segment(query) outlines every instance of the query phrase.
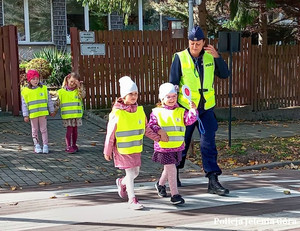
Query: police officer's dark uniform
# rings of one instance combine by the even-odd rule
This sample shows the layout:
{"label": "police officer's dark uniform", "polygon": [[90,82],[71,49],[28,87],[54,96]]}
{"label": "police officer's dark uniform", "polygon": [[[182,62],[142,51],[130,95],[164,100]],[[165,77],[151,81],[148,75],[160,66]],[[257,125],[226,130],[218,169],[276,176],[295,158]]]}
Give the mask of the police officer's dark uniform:
{"label": "police officer's dark uniform", "polygon": [[[182,154],[182,160],[177,167],[177,174],[179,169],[184,167],[186,156],[191,140],[194,129],[197,126],[200,136],[201,151],[203,167],[207,177],[209,177],[208,192],[220,195],[224,195],[229,193],[229,190],[223,187],[218,181],[218,177],[222,172],[217,163],[217,151],[215,141],[215,133],[218,127],[216,118],[213,110],[215,105],[215,98],[213,84],[214,75],[224,79],[230,75],[227,65],[221,56],[215,58],[202,49],[198,57],[193,57],[190,52],[190,48],[185,49],[187,50],[175,53],[171,67],[170,76],[170,82],[177,86],[178,84],[181,90],[182,85],[188,85],[192,92],[192,101],[198,106],[199,116],[203,124],[205,131],[204,135],[199,132],[198,122],[186,127],[185,140],[185,149]],[[205,37],[200,27],[196,26],[189,33],[189,40],[194,41],[199,41],[206,38]],[[178,103],[187,108],[186,99],[183,97],[182,92],[179,92]],[[179,173],[177,179],[180,187]]]}

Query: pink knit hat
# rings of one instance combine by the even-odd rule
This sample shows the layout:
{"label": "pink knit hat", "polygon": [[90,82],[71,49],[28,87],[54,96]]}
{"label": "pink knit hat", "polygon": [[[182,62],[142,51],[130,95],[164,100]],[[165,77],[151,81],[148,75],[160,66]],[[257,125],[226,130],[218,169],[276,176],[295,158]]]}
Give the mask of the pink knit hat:
{"label": "pink knit hat", "polygon": [[38,71],[31,69],[32,70],[28,70],[26,76],[27,74],[27,80],[29,83],[31,79],[32,80],[34,77],[38,77],[39,79],[40,76],[38,72]]}

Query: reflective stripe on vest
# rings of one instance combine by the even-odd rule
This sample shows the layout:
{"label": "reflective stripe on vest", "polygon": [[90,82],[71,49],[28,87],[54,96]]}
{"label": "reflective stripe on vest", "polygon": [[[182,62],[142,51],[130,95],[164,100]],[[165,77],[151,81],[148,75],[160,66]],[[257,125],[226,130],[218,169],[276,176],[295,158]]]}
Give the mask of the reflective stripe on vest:
{"label": "reflective stripe on vest", "polygon": [[49,109],[46,107],[39,107],[41,108],[37,108],[29,110],[30,114],[34,113],[39,112],[47,111]]}
{"label": "reflective stripe on vest", "polygon": [[164,126],[160,128],[164,129],[163,130],[167,132],[168,131],[185,131],[185,127],[180,127],[168,126]]}
{"label": "reflective stripe on vest", "polygon": [[29,118],[33,119],[41,116],[45,116],[49,115],[48,108],[48,93],[46,85],[41,87],[38,87],[34,89],[30,89],[26,87],[22,89],[21,94],[28,108],[29,114]]}
{"label": "reflective stripe on vest", "polygon": [[28,106],[30,106],[38,104],[47,103],[47,100],[45,99],[41,99],[43,100],[37,100],[28,102]]}
{"label": "reflective stripe on vest", "polygon": [[128,148],[142,145],[143,144],[143,140],[137,140],[139,141],[135,141],[127,142],[117,143],[117,147],[120,148]]}
{"label": "reflective stripe on vest", "polygon": [[152,110],[154,115],[156,116],[158,124],[167,134],[169,138],[168,142],[159,141],[158,143],[161,148],[177,148],[181,146],[184,142],[185,128],[184,119],[184,115],[185,109],[180,107],[177,108],[173,110],[168,110],[164,108],[155,108]]}
{"label": "reflective stripe on vest", "polygon": [[112,111],[111,118],[114,114],[117,119],[117,128],[115,133],[117,150],[121,154],[129,154],[138,153],[142,152],[143,148],[143,138],[145,130],[145,124],[146,116],[142,106],[138,106],[136,112],[132,113],[128,112],[124,110],[117,109]]}
{"label": "reflective stripe on vest", "polygon": [[131,136],[135,135],[139,135],[144,134],[145,130],[143,129],[138,129],[140,130],[125,131],[120,132],[116,132],[116,136],[121,137]]}
{"label": "reflective stripe on vest", "polygon": [[[201,95],[199,91],[201,88],[201,84],[198,71],[196,69],[192,58],[187,49],[186,50],[176,53],[180,59],[182,74],[180,81],[179,86],[178,102],[183,106],[189,110],[189,103],[187,99],[183,96],[182,91],[182,85],[186,85],[190,88],[191,92],[192,100],[196,105],[198,107],[200,100]],[[214,68],[215,70],[214,60],[213,56],[205,52],[203,55],[203,76],[204,74],[203,83],[203,89],[206,90],[202,92],[205,99],[204,109],[207,110],[215,106],[215,93],[213,85],[214,85]]]}
{"label": "reflective stripe on vest", "polygon": [[60,103],[61,111],[61,115],[62,119],[81,118],[83,114],[83,107],[81,99],[78,96],[78,89],[76,89],[72,91],[67,91],[67,90],[63,88],[58,91],[58,92]]}

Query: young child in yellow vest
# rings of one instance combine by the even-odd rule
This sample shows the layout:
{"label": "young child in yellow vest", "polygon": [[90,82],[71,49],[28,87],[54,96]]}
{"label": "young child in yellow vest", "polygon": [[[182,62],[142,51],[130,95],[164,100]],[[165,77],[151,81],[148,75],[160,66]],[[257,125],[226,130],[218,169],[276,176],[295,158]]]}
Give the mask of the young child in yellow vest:
{"label": "young child in yellow vest", "polygon": [[[49,153],[48,143],[48,139],[47,122],[46,116],[49,115],[49,110],[51,116],[55,116],[53,103],[49,94],[46,86],[41,83],[39,78],[40,76],[37,70],[28,70],[26,74],[27,78],[28,85],[22,89],[21,93],[22,109],[23,116],[25,122],[31,122],[32,134],[33,141],[34,145],[34,153]],[[43,148],[39,145],[38,130],[40,130],[42,136]]]}
{"label": "young child in yellow vest", "polygon": [[144,207],[138,200],[134,192],[134,180],[139,174],[141,163],[141,153],[143,149],[143,138],[144,134],[155,140],[159,140],[160,137],[149,129],[146,129],[147,119],[142,106],[138,106],[137,102],[138,96],[138,89],[136,84],[127,75],[119,79],[121,96],[115,103],[109,116],[109,121],[107,127],[107,131],[104,149],[104,156],[107,161],[114,160],[114,166],[120,169],[124,169],[126,174],[125,177],[117,178],[116,182],[118,189],[119,196],[124,199],[128,198],[128,203],[130,208],[138,210]]}
{"label": "young child in yellow vest", "polygon": [[61,116],[63,120],[63,125],[66,129],[66,135],[65,137],[66,147],[65,151],[68,153],[73,153],[78,151],[78,147],[76,143],[78,136],[78,126],[82,125],[83,106],[82,99],[85,97],[86,93],[82,83],[79,80],[79,74],[72,72],[65,77],[63,82],[62,87],[58,92],[59,100],[58,104],[61,109]]}
{"label": "young child in yellow vest", "polygon": [[159,197],[167,197],[167,195],[165,183],[168,181],[171,194],[171,203],[175,205],[185,203],[184,199],[181,196],[178,191],[177,184],[177,173],[176,166],[181,160],[181,153],[185,146],[184,140],[185,130],[185,126],[193,124],[197,119],[198,112],[196,110],[196,106],[192,101],[190,104],[191,109],[188,111],[180,107],[177,103],[177,91],[174,85],[170,83],[163,83],[159,89],[159,98],[161,102],[157,104],[157,107],[153,109],[147,127],[151,128],[155,132],[160,135],[161,138],[159,142],[154,141],[154,153],[152,157],[153,161],[164,165],[164,169],[159,180],[155,185]]}

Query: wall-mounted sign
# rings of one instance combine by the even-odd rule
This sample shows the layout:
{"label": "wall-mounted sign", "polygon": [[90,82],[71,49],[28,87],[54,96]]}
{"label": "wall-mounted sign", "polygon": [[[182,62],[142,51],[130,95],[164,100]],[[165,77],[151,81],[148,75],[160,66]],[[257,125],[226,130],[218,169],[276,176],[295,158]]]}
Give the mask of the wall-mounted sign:
{"label": "wall-mounted sign", "polygon": [[91,32],[81,31],[79,34],[81,44],[82,43],[94,43],[95,41],[95,35],[93,31]]}
{"label": "wall-mounted sign", "polygon": [[80,45],[81,47],[81,55],[105,55],[105,44],[82,44]]}

